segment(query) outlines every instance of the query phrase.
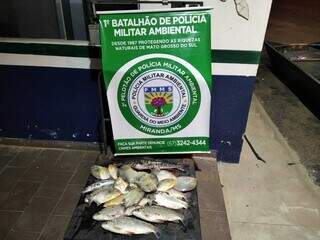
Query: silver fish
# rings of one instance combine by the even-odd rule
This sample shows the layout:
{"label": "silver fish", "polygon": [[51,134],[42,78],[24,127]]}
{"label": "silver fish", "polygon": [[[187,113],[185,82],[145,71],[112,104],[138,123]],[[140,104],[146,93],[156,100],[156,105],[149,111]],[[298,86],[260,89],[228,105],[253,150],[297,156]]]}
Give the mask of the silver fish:
{"label": "silver fish", "polygon": [[105,186],[108,186],[114,184],[114,180],[112,179],[105,179],[100,181],[99,181],[92,184],[86,187],[82,192],[82,194],[90,192],[101,188]]}
{"label": "silver fish", "polygon": [[125,195],[125,201],[124,199],[125,205],[126,209],[127,208],[136,204],[144,197],[144,192],[140,190],[142,189],[136,188],[134,188]]}
{"label": "silver fish", "polygon": [[169,195],[178,199],[188,201],[188,200],[187,196],[183,193],[174,189],[175,188],[172,188],[169,190],[165,192],[169,194]]}
{"label": "silver fish", "polygon": [[143,207],[147,205],[151,205],[153,201],[153,200],[148,197],[144,197],[138,204],[139,206]]}
{"label": "silver fish", "polygon": [[147,234],[152,233],[157,237],[155,238],[159,239],[159,233],[157,228],[151,224],[145,222],[134,218],[128,217],[120,217],[104,223],[102,223],[101,227],[109,231],[116,233],[128,235],[137,234]]}
{"label": "silver fish", "polygon": [[111,220],[118,217],[124,216],[125,210],[125,209],[123,206],[119,205],[115,206],[111,206],[104,208],[98,212],[93,215],[93,219],[97,221],[102,221]]}
{"label": "silver fish", "polygon": [[104,167],[96,165],[93,165],[91,168],[91,173],[95,178],[100,179],[109,179],[110,177],[110,175],[108,169]]}
{"label": "silver fish", "polygon": [[188,208],[188,203],[184,201],[171,196],[168,194],[164,192],[158,192],[154,194],[154,200],[157,204],[158,205],[172,209],[184,209]]}
{"label": "silver fish", "polygon": [[93,200],[96,195],[101,194],[101,192],[111,192],[113,190],[113,186],[111,185],[106,185],[102,187],[98,189],[97,189],[86,195],[84,201],[90,205],[93,201]]}
{"label": "silver fish", "polygon": [[122,193],[124,194],[127,193],[127,190],[126,190],[128,186],[128,183],[125,181],[120,177],[118,177],[115,182],[114,184],[114,188],[118,190]]}
{"label": "silver fish", "polygon": [[179,213],[174,210],[159,206],[147,206],[133,211],[132,214],[138,218],[145,220],[149,222],[158,223],[162,223],[167,221],[171,221],[175,222],[179,221],[183,222],[184,218],[183,214]]}
{"label": "silver fish", "polygon": [[124,195],[122,194],[117,197],[109,201],[105,202],[103,206],[105,207],[112,206],[120,205],[124,203]]}
{"label": "silver fish", "polygon": [[117,197],[121,195],[121,192],[117,191],[119,190],[114,189],[106,188],[108,189],[103,188],[92,192],[89,196],[87,195],[84,202],[87,202],[90,206],[92,202],[94,202],[98,205],[100,205]]}
{"label": "silver fish", "polygon": [[112,178],[116,180],[118,176],[118,168],[113,164],[109,164],[108,166],[108,170]]}
{"label": "silver fish", "polygon": [[150,174],[145,172],[139,172],[138,176],[135,180],[135,183],[145,192],[150,193],[148,192],[153,192],[157,190],[158,181],[155,175],[154,174]]}
{"label": "silver fish", "polygon": [[138,172],[132,169],[131,166],[127,165],[123,165],[119,170],[119,175],[125,180],[130,183],[134,183],[134,182],[136,179],[138,175]]}
{"label": "silver fish", "polygon": [[143,206],[136,205],[132,205],[134,206],[131,206],[125,209],[125,215],[127,216],[131,216],[133,212],[134,211],[142,207]]}
{"label": "silver fish", "polygon": [[165,179],[174,179],[177,177],[174,174],[166,170],[153,169],[152,172],[155,176],[156,175],[159,182]]}
{"label": "silver fish", "polygon": [[186,171],[184,165],[182,164],[174,164],[158,161],[140,160],[142,161],[137,162],[133,162],[130,164],[132,168],[139,170],[156,169],[176,169],[184,172]]}
{"label": "silver fish", "polygon": [[157,191],[164,192],[169,191],[167,190],[172,189],[175,185],[176,184],[176,180],[174,179],[165,179],[161,181],[160,181],[157,188]]}
{"label": "silver fish", "polygon": [[193,190],[196,186],[197,184],[197,179],[192,177],[185,176],[181,176],[177,178],[176,186],[175,184],[174,189],[179,190],[177,191],[185,192]]}

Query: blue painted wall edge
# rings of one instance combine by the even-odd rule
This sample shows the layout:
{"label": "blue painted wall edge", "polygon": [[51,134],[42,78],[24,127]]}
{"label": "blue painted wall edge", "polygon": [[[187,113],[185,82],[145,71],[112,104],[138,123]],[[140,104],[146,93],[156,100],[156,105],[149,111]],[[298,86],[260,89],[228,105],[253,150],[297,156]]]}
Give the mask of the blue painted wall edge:
{"label": "blue painted wall edge", "polygon": [[[97,76],[99,70],[44,67],[16,66],[10,66],[0,65],[0,137],[55,140],[97,142],[101,139],[99,135],[100,113],[100,107],[98,95]],[[242,76],[218,76],[213,76],[214,82],[211,117],[211,132],[210,137],[212,149],[216,150],[220,161],[235,163],[239,162],[242,145],[242,137],[245,131],[255,78]]]}

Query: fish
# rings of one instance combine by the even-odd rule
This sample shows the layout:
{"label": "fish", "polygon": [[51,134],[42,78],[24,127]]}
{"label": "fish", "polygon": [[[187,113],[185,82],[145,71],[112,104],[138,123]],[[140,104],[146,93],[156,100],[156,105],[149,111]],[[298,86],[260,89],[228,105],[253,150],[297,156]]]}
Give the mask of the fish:
{"label": "fish", "polygon": [[181,176],[177,178],[176,186],[175,184],[174,189],[179,190],[177,191],[185,192],[189,191],[194,190],[197,184],[197,179],[192,177],[186,176]]}
{"label": "fish", "polygon": [[139,188],[135,188],[130,191],[123,197],[125,198],[124,201],[125,207],[127,208],[136,204],[139,203],[144,196],[144,192]]}
{"label": "fish", "polygon": [[188,200],[187,196],[183,193],[174,189],[175,188],[172,188],[169,190],[165,192],[169,194],[169,195],[178,199],[187,201]]}
{"label": "fish", "polygon": [[138,205],[143,207],[147,205],[151,205],[153,201],[153,200],[148,197],[144,197],[138,204]]}
{"label": "fish", "polygon": [[138,185],[134,183],[129,183],[129,188],[131,189],[138,188]]}
{"label": "fish", "polygon": [[151,192],[156,191],[158,183],[157,179],[155,175],[144,172],[138,172],[133,169],[128,165],[123,165],[119,170],[119,175],[124,179],[131,185],[131,184],[135,184],[139,186],[143,191],[147,192]]}
{"label": "fish", "polygon": [[105,185],[100,188],[94,190],[88,194],[86,196],[84,200],[86,201],[84,202],[89,202],[86,200],[89,200],[93,198],[94,196],[103,191],[104,192],[109,192],[113,190],[113,185]]}
{"label": "fish", "polygon": [[97,221],[104,221],[111,220],[118,217],[124,216],[125,212],[125,210],[124,206],[120,205],[116,205],[118,206],[112,206],[106,207],[101,210],[98,212],[94,214],[92,218]]}
{"label": "fish", "polygon": [[150,193],[148,192],[153,192],[157,190],[158,181],[155,175],[154,174],[150,174],[145,172],[139,172],[138,176],[137,177],[134,182],[145,192]]}
{"label": "fish", "polygon": [[122,193],[124,194],[128,192],[126,189],[127,189],[128,185],[128,183],[120,177],[118,177],[114,183],[114,188],[118,190]]}
{"label": "fish", "polygon": [[91,168],[91,173],[95,178],[100,179],[109,179],[110,177],[110,175],[108,169],[104,167],[96,165],[93,165]]}
{"label": "fish", "polygon": [[174,222],[181,221],[183,224],[184,218],[183,214],[177,212],[177,211],[160,206],[147,206],[134,210],[131,214],[136,217],[149,222],[158,223],[162,223],[167,221]]}
{"label": "fish", "polygon": [[115,180],[117,179],[118,175],[118,168],[113,164],[109,164],[108,166],[108,170],[110,174],[111,177]]}
{"label": "fish", "polygon": [[176,169],[181,171],[184,172],[186,171],[185,166],[182,164],[174,164],[158,161],[140,160],[142,161],[134,162],[130,163],[130,166],[135,169],[138,170],[158,169]]}
{"label": "fish", "polygon": [[119,176],[120,176],[125,180],[130,183],[134,183],[139,174],[137,174],[139,173],[130,167],[132,166],[127,165],[123,165],[119,170]]}
{"label": "fish", "polygon": [[105,179],[100,181],[99,181],[92,184],[86,187],[82,192],[82,194],[83,194],[94,191],[95,190],[99,189],[105,186],[108,186],[114,184],[114,180],[112,179]]}
{"label": "fish", "polygon": [[134,211],[142,207],[143,206],[136,205],[132,205],[134,206],[131,206],[125,209],[125,215],[127,216],[131,216],[133,212]]}
{"label": "fish", "polygon": [[160,181],[157,188],[157,191],[164,192],[165,192],[174,187],[176,183],[176,180],[174,179],[165,179],[161,181]]}
{"label": "fish", "polygon": [[104,203],[103,207],[113,206],[120,205],[124,203],[124,195],[122,194],[117,197],[111,200]]}
{"label": "fish", "polygon": [[98,206],[113,199],[117,197],[122,194],[118,190],[110,188],[103,188],[93,192],[89,195],[86,196],[85,200],[86,204],[87,202],[90,206],[92,202],[95,202]]}
{"label": "fish", "polygon": [[159,182],[165,179],[176,179],[176,176],[172,173],[166,170],[153,169],[152,172],[155,176],[156,175],[157,178]]}
{"label": "fish", "polygon": [[128,235],[137,234],[148,234],[153,233],[156,237],[158,240],[160,237],[159,230],[154,226],[151,224],[132,217],[121,217],[105,222],[101,225],[104,229],[115,233]]}
{"label": "fish", "polygon": [[165,207],[172,209],[187,209],[188,207],[188,203],[184,201],[171,196],[168,194],[164,192],[158,192],[153,195],[154,200],[157,204],[157,205]]}

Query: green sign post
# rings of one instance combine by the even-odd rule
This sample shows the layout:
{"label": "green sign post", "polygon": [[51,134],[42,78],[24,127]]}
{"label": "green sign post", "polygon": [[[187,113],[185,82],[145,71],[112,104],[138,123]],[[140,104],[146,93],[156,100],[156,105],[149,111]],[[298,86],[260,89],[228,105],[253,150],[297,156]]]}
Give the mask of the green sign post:
{"label": "green sign post", "polygon": [[209,152],[209,134],[211,91],[212,84],[211,61],[210,14],[207,9],[190,9],[150,12],[135,11],[119,12],[99,12],[102,53],[103,74],[105,82],[115,144],[116,154],[120,155],[129,154],[147,154]]}

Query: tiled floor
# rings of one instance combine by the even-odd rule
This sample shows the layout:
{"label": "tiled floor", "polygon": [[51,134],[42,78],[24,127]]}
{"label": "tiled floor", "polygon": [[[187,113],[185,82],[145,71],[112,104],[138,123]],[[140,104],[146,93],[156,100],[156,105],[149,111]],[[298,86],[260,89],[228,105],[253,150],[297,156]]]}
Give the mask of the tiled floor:
{"label": "tiled floor", "polygon": [[[73,212],[75,206],[78,201],[80,192],[86,182],[89,172],[89,168],[95,161],[99,152],[90,151],[70,150],[24,147],[19,147],[0,145],[0,240],[57,240],[62,239],[66,228]],[[204,240],[226,240],[230,239],[229,228],[219,179],[216,164],[214,159],[199,159],[199,157],[195,157],[201,170],[197,173],[202,235]]]}
{"label": "tiled floor", "polygon": [[98,154],[97,152],[93,152],[66,150],[23,147],[4,146],[0,146],[0,239],[12,240],[16,239],[23,240],[56,240],[61,239],[67,226],[74,207],[78,200],[80,191],[87,178],[89,166],[93,164]]}

